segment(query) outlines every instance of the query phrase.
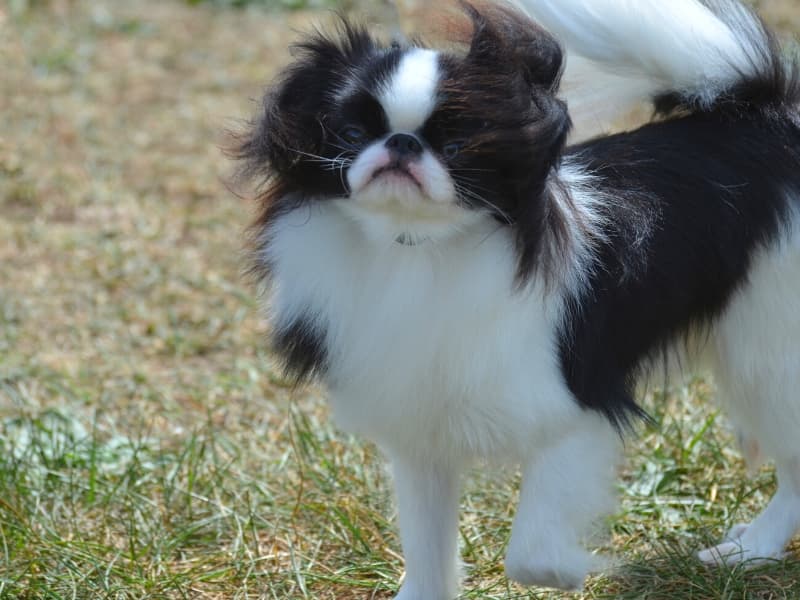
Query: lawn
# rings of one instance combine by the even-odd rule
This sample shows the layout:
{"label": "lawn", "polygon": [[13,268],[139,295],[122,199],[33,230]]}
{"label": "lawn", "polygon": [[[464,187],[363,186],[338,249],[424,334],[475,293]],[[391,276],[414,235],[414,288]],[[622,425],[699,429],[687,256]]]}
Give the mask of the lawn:
{"label": "lawn", "polygon": [[[291,598],[336,599],[391,598],[402,573],[389,484],[380,455],[372,445],[339,433],[329,421],[322,389],[292,389],[281,377],[264,343],[267,324],[260,319],[251,287],[242,276],[242,237],[254,207],[225,188],[231,166],[220,150],[226,132],[254,111],[264,84],[288,58],[286,47],[296,31],[325,16],[315,8],[287,12],[277,0],[238,9],[225,2],[82,0],[12,0],[0,6],[0,551],[0,598]],[[731,523],[749,520],[765,503],[776,485],[769,466],[749,477],[713,402],[714,386],[699,379],[665,393],[650,389],[644,400],[657,423],[627,440],[628,460],[620,478],[621,506],[597,544],[615,558],[615,569],[590,580],[583,594],[526,591],[506,582],[501,565],[518,483],[515,472],[473,471],[464,493],[461,532],[466,598],[697,598],[800,598],[800,548],[787,560],[753,570],[704,568],[691,559],[693,550],[719,537]],[[800,11],[795,0],[762,0],[761,7],[784,32],[800,31]],[[388,7],[363,2],[384,19]]]}

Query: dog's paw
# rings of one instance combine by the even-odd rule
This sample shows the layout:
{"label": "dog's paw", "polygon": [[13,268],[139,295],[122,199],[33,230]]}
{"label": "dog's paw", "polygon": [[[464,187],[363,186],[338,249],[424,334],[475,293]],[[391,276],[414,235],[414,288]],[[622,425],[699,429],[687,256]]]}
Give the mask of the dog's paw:
{"label": "dog's paw", "polygon": [[735,541],[726,541],[714,546],[700,551],[697,555],[698,559],[703,563],[710,566],[732,565],[743,560],[743,551],[741,546]]}
{"label": "dog's paw", "polygon": [[592,555],[581,548],[576,548],[569,551],[561,551],[547,555],[543,554],[536,556],[523,556],[509,553],[505,561],[505,571],[509,578],[525,586],[534,586],[555,588],[568,591],[582,590],[587,575],[596,565],[596,561]]}
{"label": "dog's paw", "polygon": [[722,541],[725,542],[734,542],[737,540],[739,540],[749,527],[749,523],[740,523],[733,525],[725,536]]}
{"label": "dog's paw", "polygon": [[711,566],[720,566],[724,565],[731,566],[745,562],[747,567],[755,566],[781,559],[787,554],[781,549],[776,549],[768,545],[759,542],[753,534],[749,524],[736,524],[731,529],[720,544],[700,551],[697,556],[700,561]]}
{"label": "dog's paw", "polygon": [[456,585],[437,585],[444,582],[438,582],[432,586],[419,585],[414,582],[405,581],[398,593],[393,600],[455,600],[458,594]]}

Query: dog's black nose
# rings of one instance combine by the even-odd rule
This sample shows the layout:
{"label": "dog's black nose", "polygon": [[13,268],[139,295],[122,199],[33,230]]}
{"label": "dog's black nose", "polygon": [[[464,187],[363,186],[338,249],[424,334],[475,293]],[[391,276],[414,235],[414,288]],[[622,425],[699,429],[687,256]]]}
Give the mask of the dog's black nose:
{"label": "dog's black nose", "polygon": [[384,144],[390,150],[400,156],[417,156],[421,155],[423,151],[423,147],[420,141],[413,135],[402,133],[392,135]]}

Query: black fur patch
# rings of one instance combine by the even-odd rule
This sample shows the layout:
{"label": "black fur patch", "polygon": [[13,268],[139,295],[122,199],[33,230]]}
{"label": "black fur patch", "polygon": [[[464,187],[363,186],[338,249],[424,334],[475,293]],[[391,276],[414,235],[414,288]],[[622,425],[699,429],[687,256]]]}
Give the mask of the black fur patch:
{"label": "black fur patch", "polygon": [[284,371],[296,384],[315,376],[324,375],[328,368],[328,353],[325,339],[326,333],[315,319],[308,317],[299,317],[287,325],[278,325],[272,335],[272,342],[273,350],[282,358]]}
{"label": "black fur patch", "polygon": [[[241,136],[231,154],[240,161],[240,174],[243,179],[260,179],[265,186],[277,182],[283,195],[269,194],[262,198],[265,209],[289,195],[294,203],[299,199],[344,197],[348,194],[343,162],[355,158],[362,148],[342,138],[342,130],[354,122],[364,127],[373,138],[387,133],[386,119],[382,109],[369,90],[377,90],[397,67],[403,51],[398,47],[382,48],[365,29],[342,19],[335,35],[314,34],[294,46],[295,61],[286,68],[265,95],[261,112]],[[340,101],[340,93],[346,89],[354,89],[354,93]]]}
{"label": "black fur patch", "polygon": [[514,225],[518,254],[518,279],[522,282],[538,270],[547,271],[554,261],[542,251],[546,249],[543,239],[549,225],[556,225],[549,233],[558,234],[564,230],[551,220],[557,214],[544,186],[548,175],[559,161],[571,124],[565,104],[555,96],[563,69],[563,52],[556,40],[526,17],[508,7],[493,6],[484,14],[466,4],[466,9],[473,22],[473,32],[467,57],[450,56],[443,59],[444,80],[441,85],[440,104],[421,133],[435,150],[443,149],[449,141],[460,140],[464,142],[458,154],[450,158],[442,157],[456,183],[462,203],[466,206],[490,212],[499,222]]}
{"label": "black fur patch", "polygon": [[[586,293],[578,301],[562,333],[560,345],[561,362],[568,385],[583,406],[600,411],[620,427],[640,411],[633,398],[633,385],[639,370],[665,346],[693,328],[707,325],[722,312],[734,292],[746,281],[753,254],[776,240],[788,218],[791,201],[800,209],[800,130],[784,110],[780,115],[771,110],[741,109],[736,119],[719,112],[702,113],[646,126],[633,132],[600,139],[569,149],[569,153],[599,179],[599,191],[613,200],[605,205],[609,220]],[[645,221],[627,218],[632,213],[650,215]]]}

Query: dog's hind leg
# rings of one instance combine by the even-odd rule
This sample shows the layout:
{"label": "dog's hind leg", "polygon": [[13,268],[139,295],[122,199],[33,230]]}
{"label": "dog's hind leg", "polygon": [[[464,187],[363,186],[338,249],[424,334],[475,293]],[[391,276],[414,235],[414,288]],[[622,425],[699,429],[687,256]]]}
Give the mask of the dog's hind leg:
{"label": "dog's hind leg", "polygon": [[757,564],[769,559],[781,558],[788,543],[800,527],[800,458],[777,462],[777,473],[779,484],[778,490],[764,511],[751,524],[734,526],[724,542],[698,553],[700,560],[710,564],[733,564],[746,561],[751,564]]}
{"label": "dog's hind leg", "polygon": [[599,560],[588,552],[582,545],[595,520],[613,509],[614,497],[612,491],[620,441],[619,437],[605,418],[593,413],[585,413],[577,427],[562,437],[554,444],[538,453],[523,469],[523,477],[518,509],[513,524],[505,562],[506,574],[512,579],[524,585],[535,585],[566,589],[580,589],[588,572],[601,565]]}
{"label": "dog's hind leg", "polygon": [[779,488],[765,510],[748,525],[737,525],[719,545],[700,552],[699,559],[709,563],[734,563],[782,557],[787,544],[800,527],[800,231],[754,257],[747,284],[735,296],[712,333],[714,372],[721,402],[727,409],[740,434],[743,452],[748,461],[757,463],[762,457],[775,460]]}

